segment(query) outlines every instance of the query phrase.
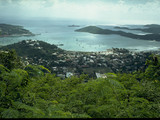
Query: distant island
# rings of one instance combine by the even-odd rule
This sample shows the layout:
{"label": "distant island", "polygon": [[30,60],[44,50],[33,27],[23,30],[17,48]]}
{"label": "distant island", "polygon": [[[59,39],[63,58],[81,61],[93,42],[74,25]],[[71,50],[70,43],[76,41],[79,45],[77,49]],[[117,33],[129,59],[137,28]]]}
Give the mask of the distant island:
{"label": "distant island", "polygon": [[[96,34],[103,34],[107,35],[112,34],[120,35],[126,37],[132,38],[135,39],[150,40],[160,41],[160,34],[157,32],[153,32],[154,31],[156,31],[156,29],[160,29],[160,26],[158,27],[159,26],[155,27],[150,27],[147,29],[138,29],[140,30],[151,31],[152,28],[153,30],[152,32],[151,34],[142,35],[132,34],[134,33],[129,33],[121,31],[115,31],[107,29],[103,29],[95,26],[89,26],[82,28],[74,31],[79,32],[86,32]],[[128,29],[130,28],[122,27],[118,27],[116,28],[123,29]],[[150,25],[153,26],[155,25]],[[134,30],[136,29],[131,29]]]}
{"label": "distant island", "polygon": [[6,24],[0,24],[0,37],[4,37],[15,36],[31,36],[36,35],[34,34],[28,30],[25,29],[21,26]]}
{"label": "distant island", "polygon": [[81,27],[78,25],[68,25],[68,27]]}

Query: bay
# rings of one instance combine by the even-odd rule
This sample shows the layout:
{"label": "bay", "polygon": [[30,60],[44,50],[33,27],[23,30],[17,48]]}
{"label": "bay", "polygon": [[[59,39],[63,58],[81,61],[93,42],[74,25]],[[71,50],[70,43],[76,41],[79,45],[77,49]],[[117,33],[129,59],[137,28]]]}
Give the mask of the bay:
{"label": "bay", "polygon": [[[1,37],[0,40],[0,46],[2,45],[6,45],[16,43],[20,41],[30,39],[35,40],[39,40],[44,41],[51,44],[59,45],[61,44],[60,48],[71,51],[82,51],[91,52],[104,51],[108,49],[115,48],[138,49],[136,50],[140,51],[151,50],[156,50],[160,48],[160,42],[144,40],[133,39],[117,35],[102,35],[87,33],[79,32],[75,32],[75,30],[83,27],[91,25],[95,25],[104,29],[119,30],[114,28],[117,25],[111,25],[99,23],[91,21],[70,20],[54,19],[55,20],[41,19],[36,19],[32,20],[1,20],[0,22],[2,23],[25,26],[24,27],[24,28],[29,30],[33,33],[41,35],[31,36],[11,37]],[[128,30],[124,30],[122,31],[138,34],[148,34],[143,32],[139,31]],[[139,27],[142,28],[142,25],[127,25],[126,27],[135,28]],[[81,27],[69,27],[69,25],[78,25]],[[122,26],[126,26],[126,25],[121,25]]]}

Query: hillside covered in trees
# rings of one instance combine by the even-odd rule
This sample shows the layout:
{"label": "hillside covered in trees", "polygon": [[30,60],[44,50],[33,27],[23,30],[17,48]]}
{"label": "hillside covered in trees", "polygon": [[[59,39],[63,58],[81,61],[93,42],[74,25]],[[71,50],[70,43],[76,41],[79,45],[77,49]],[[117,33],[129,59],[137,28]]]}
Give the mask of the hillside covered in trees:
{"label": "hillside covered in trees", "polygon": [[[107,78],[92,79],[87,76],[83,74],[79,77],[72,76],[63,80],[56,76],[43,66],[39,65],[24,65],[22,60],[16,54],[15,50],[10,50],[8,51],[1,51],[0,54],[0,118],[159,118],[160,116],[160,102],[159,104],[160,98],[160,58],[156,55],[152,55],[150,60],[146,60],[147,67],[144,72],[138,71],[131,73],[116,74],[112,73],[106,73]],[[87,78],[88,82],[84,82]]]}

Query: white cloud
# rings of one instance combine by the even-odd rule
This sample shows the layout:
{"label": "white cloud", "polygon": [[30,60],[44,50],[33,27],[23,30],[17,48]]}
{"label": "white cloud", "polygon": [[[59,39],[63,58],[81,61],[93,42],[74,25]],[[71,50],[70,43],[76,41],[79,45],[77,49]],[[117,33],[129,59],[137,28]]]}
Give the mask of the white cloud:
{"label": "white cloud", "polygon": [[17,0],[19,2],[15,2],[16,0],[6,0],[8,5],[2,6],[2,1],[5,2],[3,1],[5,0],[0,0],[0,15],[12,15],[24,17],[49,17],[53,18],[57,17],[62,18],[71,18],[82,19],[86,19],[110,22],[115,23],[145,23],[160,23],[159,18],[160,20],[160,14],[159,16],[160,10],[160,2],[159,0],[155,0],[147,2],[144,4],[128,4],[127,0],[120,0],[117,2],[108,2],[101,0],[95,0],[91,2],[78,2],[67,0]]}

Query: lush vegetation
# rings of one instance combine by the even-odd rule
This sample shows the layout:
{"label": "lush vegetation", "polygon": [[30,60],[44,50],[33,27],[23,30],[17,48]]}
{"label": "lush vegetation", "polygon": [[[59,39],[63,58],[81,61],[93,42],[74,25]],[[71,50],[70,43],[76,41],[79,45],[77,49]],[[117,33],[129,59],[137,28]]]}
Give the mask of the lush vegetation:
{"label": "lush vegetation", "polygon": [[[137,71],[131,74],[121,74],[107,73],[108,78],[102,79],[92,79],[85,75],[81,75],[78,79],[77,77],[73,77],[62,80],[53,74],[47,69],[42,66],[34,66],[30,65],[26,66],[21,65],[24,64],[20,60],[16,55],[15,51],[9,51],[7,52],[0,52],[0,114],[0,118],[155,118],[153,117],[160,118],[160,81],[160,58],[157,56],[152,56],[153,60],[147,60],[146,63],[148,66],[144,72]],[[87,78],[88,82],[84,82]]]}
{"label": "lush vegetation", "polygon": [[[41,57],[49,59],[56,59],[54,58],[53,58],[52,53],[56,52],[59,53],[64,53],[64,50],[63,50],[59,48],[55,45],[52,45],[42,41],[37,41],[27,40],[28,41],[24,40],[23,41],[9,45],[1,47],[0,50],[2,50],[15,49],[18,55],[22,57],[32,57],[32,58],[36,56],[36,57],[41,58]],[[39,46],[42,49],[38,49]],[[29,42],[28,44],[27,42]],[[34,46],[31,46],[32,45]]]}

